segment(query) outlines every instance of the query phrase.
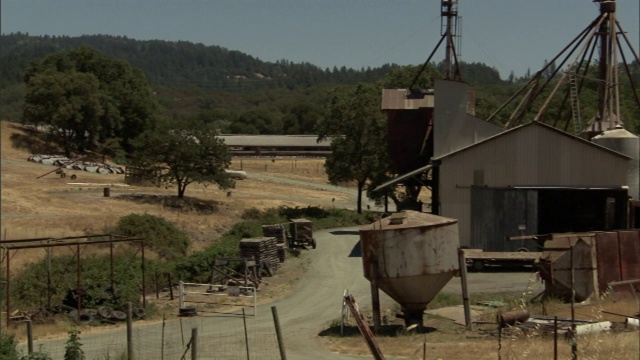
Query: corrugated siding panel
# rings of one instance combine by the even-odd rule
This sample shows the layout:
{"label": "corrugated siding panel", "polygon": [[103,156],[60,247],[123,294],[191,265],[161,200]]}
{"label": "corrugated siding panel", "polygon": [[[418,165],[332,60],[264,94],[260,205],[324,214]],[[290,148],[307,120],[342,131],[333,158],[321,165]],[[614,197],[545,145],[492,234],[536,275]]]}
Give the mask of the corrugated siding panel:
{"label": "corrugated siding panel", "polygon": [[640,237],[638,231],[622,231],[619,233],[619,237],[621,268],[621,280],[631,280],[640,279]]}
{"label": "corrugated siding panel", "polygon": [[528,126],[492,139],[441,159],[440,173],[441,215],[459,219],[461,245],[469,247],[470,229],[470,187],[473,183],[473,174],[475,170],[484,171],[485,186],[492,187],[525,186],[614,187],[626,186],[627,178],[628,159],[540,126]]}
{"label": "corrugated siding panel", "polygon": [[604,232],[602,233],[596,233],[597,258],[598,278],[598,285],[600,292],[607,291],[608,283],[621,280],[620,267],[619,245],[618,240],[618,233],[614,232]]}

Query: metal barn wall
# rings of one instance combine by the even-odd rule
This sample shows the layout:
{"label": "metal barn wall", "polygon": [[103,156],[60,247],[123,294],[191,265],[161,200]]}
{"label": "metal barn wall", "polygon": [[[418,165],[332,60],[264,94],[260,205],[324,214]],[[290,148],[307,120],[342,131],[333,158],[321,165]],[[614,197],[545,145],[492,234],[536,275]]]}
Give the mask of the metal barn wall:
{"label": "metal barn wall", "polygon": [[580,139],[546,125],[534,122],[513,129],[452,154],[439,158],[440,162],[440,215],[458,219],[460,227],[460,241],[462,246],[470,246],[471,208],[471,187],[474,183],[474,176],[478,186],[498,187],[521,186],[618,187],[626,185],[627,179],[628,157]]}
{"label": "metal barn wall", "polygon": [[434,89],[435,93],[434,106],[434,156],[439,157],[483,140],[504,131],[502,128],[470,115],[473,111],[472,104],[474,99],[470,96],[472,89],[469,85],[460,82],[436,79]]}
{"label": "metal barn wall", "polygon": [[516,236],[537,234],[537,191],[521,189],[493,189],[474,186],[471,190],[471,222],[469,247],[483,249],[487,251],[517,251],[524,248],[530,251],[539,251],[537,243],[531,240],[520,240],[508,241],[507,236]]}

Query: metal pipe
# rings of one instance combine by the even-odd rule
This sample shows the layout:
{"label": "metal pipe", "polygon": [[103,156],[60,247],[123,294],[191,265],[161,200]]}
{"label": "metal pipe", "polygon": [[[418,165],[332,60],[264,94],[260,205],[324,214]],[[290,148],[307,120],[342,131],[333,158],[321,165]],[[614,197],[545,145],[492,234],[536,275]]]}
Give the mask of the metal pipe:
{"label": "metal pipe", "polygon": [[247,360],[250,360],[250,354],[248,337],[248,333],[246,323],[246,317],[244,308],[242,308],[242,313],[244,329],[245,340],[246,348],[246,355]]}
{"label": "metal pipe", "polygon": [[77,287],[76,291],[77,297],[77,303],[78,321],[80,320],[80,316],[82,307],[82,297],[81,274],[81,266],[80,249],[80,245],[76,243],[76,251],[77,273]]}
{"label": "metal pipe", "polygon": [[134,346],[133,342],[132,323],[132,303],[128,301],[126,311],[127,318],[126,316],[126,325],[127,347],[127,354],[129,360],[134,359],[134,350],[133,352]]}
{"label": "metal pipe", "polygon": [[6,263],[6,276],[7,274],[6,281],[6,311],[7,309],[6,318],[6,323],[8,328],[10,325],[11,299],[10,294],[10,253],[9,249],[5,249],[7,265]]}
{"label": "metal pipe", "polygon": [[470,306],[469,299],[467,283],[467,275],[466,262],[465,255],[463,249],[458,248],[459,262],[459,268],[461,280],[461,284],[463,300],[464,315],[465,319],[465,323],[467,330],[470,330],[472,325],[471,322]]}
{"label": "metal pipe", "polygon": [[554,316],[554,360],[557,360],[558,358],[558,317],[556,316]]}
{"label": "metal pipe", "polygon": [[[534,118],[534,121],[541,121],[548,106],[551,100],[570,72],[565,72],[562,77],[558,82],[545,102],[541,107],[538,113]],[[591,41],[588,41],[582,48],[579,53],[577,58],[574,60],[570,66],[570,69],[573,69],[578,60],[579,57],[585,53],[587,48]],[[588,36],[590,40],[596,33],[596,27],[594,27],[591,32],[592,33]],[[605,19],[603,17],[598,24],[599,24]]]}
{"label": "metal pipe", "polygon": [[272,312],[272,316],[273,316],[276,333],[279,348],[281,359],[281,360],[285,360],[287,359],[281,330],[280,325],[279,319],[276,306],[271,306]]}
{"label": "metal pipe", "polygon": [[141,265],[142,279],[142,295],[143,299],[142,304],[144,309],[146,309],[146,294],[145,265],[145,258],[144,245],[144,241],[142,241],[141,244],[141,253],[142,261]]}
{"label": "metal pipe", "polygon": [[417,81],[420,75],[425,69],[431,60],[431,59],[439,47],[442,43],[446,36],[447,35],[443,35],[440,39],[436,46],[431,53],[416,75],[412,81],[408,89],[410,92],[413,87]]}

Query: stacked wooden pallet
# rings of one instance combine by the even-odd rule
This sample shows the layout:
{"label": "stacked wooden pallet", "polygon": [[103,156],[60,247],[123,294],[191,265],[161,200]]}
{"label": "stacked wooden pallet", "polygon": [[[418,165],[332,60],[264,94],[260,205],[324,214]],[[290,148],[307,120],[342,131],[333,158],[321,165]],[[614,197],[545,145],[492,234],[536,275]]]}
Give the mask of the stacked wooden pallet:
{"label": "stacked wooden pallet", "polygon": [[286,257],[286,250],[288,242],[287,239],[287,230],[283,224],[276,224],[272,225],[262,225],[263,232],[263,236],[268,237],[275,237],[277,241],[277,251],[278,257],[280,262],[284,262]]}
{"label": "stacked wooden pallet", "polygon": [[259,264],[264,264],[269,266],[272,271],[278,269],[280,266],[280,261],[278,256],[277,241],[275,237],[258,237],[254,238],[241,239],[240,243],[240,253],[242,258],[253,258]]}

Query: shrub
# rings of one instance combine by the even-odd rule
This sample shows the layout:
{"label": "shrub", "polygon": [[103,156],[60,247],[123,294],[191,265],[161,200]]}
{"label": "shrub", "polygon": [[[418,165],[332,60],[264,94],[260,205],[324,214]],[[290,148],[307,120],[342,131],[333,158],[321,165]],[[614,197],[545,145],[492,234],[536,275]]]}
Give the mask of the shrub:
{"label": "shrub", "polygon": [[0,359],[7,360],[18,360],[18,353],[16,349],[16,340],[12,334],[8,334],[8,335],[4,333],[0,335]]}
{"label": "shrub", "polygon": [[[94,307],[99,305],[112,306],[118,306],[126,302],[139,303],[141,276],[141,257],[134,254],[128,255],[122,254],[113,256],[113,281],[117,297],[113,296],[109,289],[111,285],[111,260],[109,256],[103,255],[96,255],[84,256],[81,263],[83,307]],[[61,305],[71,290],[73,297],[76,284],[76,257],[69,255],[52,257],[49,266],[46,259],[27,267],[12,280],[13,298],[16,303],[25,306],[44,306],[51,295],[51,305]],[[157,266],[156,262],[146,259],[147,284],[151,284],[153,273]],[[47,282],[49,267],[52,281],[49,293]]]}
{"label": "shrub", "polygon": [[157,252],[160,257],[169,260],[173,260],[181,256],[186,255],[190,242],[189,238],[186,233],[179,229],[163,218],[146,214],[130,214],[119,219],[114,232],[115,234],[133,237],[139,237],[145,239],[145,245]]}
{"label": "shrub", "polygon": [[82,348],[82,344],[79,337],[80,331],[76,329],[71,329],[68,333],[69,337],[66,343],[65,348],[64,360],[84,360],[85,356]]}

